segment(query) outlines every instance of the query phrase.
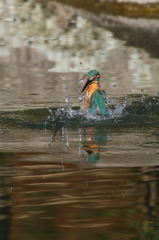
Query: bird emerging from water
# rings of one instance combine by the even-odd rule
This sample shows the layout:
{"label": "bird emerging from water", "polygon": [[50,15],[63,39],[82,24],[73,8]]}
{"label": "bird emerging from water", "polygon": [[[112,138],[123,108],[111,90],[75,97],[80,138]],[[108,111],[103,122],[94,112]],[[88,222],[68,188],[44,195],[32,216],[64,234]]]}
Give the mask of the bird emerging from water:
{"label": "bird emerging from water", "polygon": [[96,70],[91,70],[91,71],[87,73],[87,81],[82,90],[85,94],[85,95],[82,102],[82,107],[83,111],[85,111],[89,110],[91,114],[95,114],[105,116],[109,116],[108,110],[107,107],[106,96],[105,91],[104,91],[101,89],[99,84],[100,78],[99,72]]}

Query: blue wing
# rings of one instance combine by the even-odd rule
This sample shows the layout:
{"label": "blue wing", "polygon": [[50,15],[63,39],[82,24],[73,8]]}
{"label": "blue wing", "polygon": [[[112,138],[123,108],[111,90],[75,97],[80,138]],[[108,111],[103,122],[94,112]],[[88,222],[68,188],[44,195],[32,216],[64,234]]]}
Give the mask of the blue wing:
{"label": "blue wing", "polygon": [[106,104],[106,100],[105,93],[100,91],[99,89],[96,89],[92,95],[90,101],[90,111],[92,114],[96,114],[100,115],[109,116],[108,110]]}

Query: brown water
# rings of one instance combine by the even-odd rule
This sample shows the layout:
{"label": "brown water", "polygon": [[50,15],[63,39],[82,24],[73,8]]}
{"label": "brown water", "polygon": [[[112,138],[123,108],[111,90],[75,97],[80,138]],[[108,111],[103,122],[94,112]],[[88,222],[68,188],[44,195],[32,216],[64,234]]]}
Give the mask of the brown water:
{"label": "brown water", "polygon": [[[159,93],[159,59],[153,55],[153,44],[148,45],[148,38],[145,45],[134,46],[136,36],[127,31],[111,25],[105,28],[99,24],[101,20],[88,14],[85,19],[85,12],[55,3],[50,3],[49,11],[33,1],[14,1],[0,2],[1,17],[0,22],[0,186],[0,240],[18,240],[55,239],[59,240],[108,239],[118,240],[159,239],[158,205],[159,151],[159,122],[158,117]],[[90,69],[98,69],[101,74],[101,87],[106,90],[109,103],[110,117],[102,119],[83,116],[79,110],[78,91],[78,80]],[[137,38],[144,40],[145,33],[140,30]],[[119,32],[127,33],[128,43]],[[134,26],[133,31],[139,31]],[[52,115],[48,112],[52,108]]]}

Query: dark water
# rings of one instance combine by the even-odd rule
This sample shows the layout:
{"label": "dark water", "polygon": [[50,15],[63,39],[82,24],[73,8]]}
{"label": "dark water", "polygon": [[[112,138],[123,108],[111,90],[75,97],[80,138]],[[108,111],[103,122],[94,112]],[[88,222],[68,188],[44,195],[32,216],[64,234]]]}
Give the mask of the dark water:
{"label": "dark water", "polygon": [[[157,239],[158,233],[158,147],[159,140],[158,127],[158,99],[148,99],[148,103],[152,103],[150,107],[140,102],[139,96],[135,96],[131,106],[125,107],[120,116],[100,120],[83,118],[76,109],[63,108],[55,121],[51,121],[50,115],[47,109],[17,111],[1,113],[0,122],[3,127],[1,131],[1,213],[1,239],[84,239],[88,238],[97,239]],[[57,110],[51,109],[54,116]]]}
{"label": "dark water", "polygon": [[[159,239],[158,201],[159,191],[158,181],[159,177],[159,90],[158,73],[159,60],[148,55],[147,50],[132,46],[127,46],[123,40],[114,37],[113,33],[104,28],[93,26],[91,20],[85,19],[80,11],[55,4],[51,17],[39,4],[31,5],[36,2],[9,1],[1,3],[2,23],[0,35],[0,150],[0,240],[29,240],[44,239],[71,240],[96,239],[136,240]],[[79,108],[78,80],[89,70],[96,68],[101,72],[101,87],[107,91],[110,118],[95,117],[82,114]]]}

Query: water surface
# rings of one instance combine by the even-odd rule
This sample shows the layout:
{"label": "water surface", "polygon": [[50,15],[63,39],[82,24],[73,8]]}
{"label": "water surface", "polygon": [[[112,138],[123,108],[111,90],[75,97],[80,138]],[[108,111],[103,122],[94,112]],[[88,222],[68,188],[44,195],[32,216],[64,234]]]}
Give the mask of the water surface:
{"label": "water surface", "polygon": [[[84,17],[85,12],[51,2],[53,9],[51,13],[33,1],[9,1],[1,3],[0,58],[0,177],[0,204],[0,238],[4,240],[44,239],[48,240],[53,239],[61,240],[74,239],[158,239],[158,182],[159,130],[158,111],[159,97],[158,69],[159,59],[150,54],[151,45],[147,47],[133,46],[137,36],[131,35],[132,45],[116,33],[123,28],[111,27],[106,28],[93,20],[92,15]],[[104,118],[82,115],[79,109],[79,103],[78,80],[90,69],[98,69],[101,75],[101,87],[106,90],[109,104],[110,118]],[[139,39],[145,39],[142,31]]]}

